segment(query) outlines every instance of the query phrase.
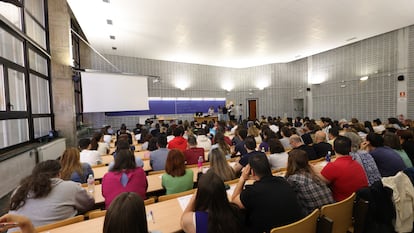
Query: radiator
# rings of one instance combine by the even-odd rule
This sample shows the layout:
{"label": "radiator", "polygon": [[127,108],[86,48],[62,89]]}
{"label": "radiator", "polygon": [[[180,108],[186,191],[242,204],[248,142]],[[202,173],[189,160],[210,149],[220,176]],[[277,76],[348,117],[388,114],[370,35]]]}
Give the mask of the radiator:
{"label": "radiator", "polygon": [[41,162],[47,160],[54,160],[61,156],[65,150],[66,148],[66,140],[65,138],[61,138],[53,141],[37,148],[38,156],[38,161]]}

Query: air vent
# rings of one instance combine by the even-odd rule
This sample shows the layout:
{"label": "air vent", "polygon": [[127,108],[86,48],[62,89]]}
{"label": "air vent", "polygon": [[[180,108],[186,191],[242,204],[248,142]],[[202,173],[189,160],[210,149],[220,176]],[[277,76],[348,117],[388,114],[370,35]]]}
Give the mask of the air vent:
{"label": "air vent", "polygon": [[114,22],[110,19],[107,19],[107,23],[108,25],[112,25],[113,23]]}
{"label": "air vent", "polygon": [[103,0],[103,2],[108,3],[110,3],[110,0]]}
{"label": "air vent", "polygon": [[117,50],[117,47],[112,47],[112,50]]}
{"label": "air vent", "polygon": [[111,38],[109,39],[115,40],[115,36],[113,35],[108,36]]}

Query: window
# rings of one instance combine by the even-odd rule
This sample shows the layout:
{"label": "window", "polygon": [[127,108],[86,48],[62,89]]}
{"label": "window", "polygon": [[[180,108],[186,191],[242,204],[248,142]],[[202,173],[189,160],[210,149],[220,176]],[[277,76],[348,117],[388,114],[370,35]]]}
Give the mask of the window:
{"label": "window", "polygon": [[18,144],[29,140],[28,125],[28,120],[26,119],[12,119],[10,120],[0,120],[0,148],[2,148]]}
{"label": "window", "polygon": [[[0,53],[0,153],[5,150],[12,149],[23,143],[33,142],[40,138],[48,135],[50,130],[54,129],[53,123],[54,119],[51,105],[50,66],[50,55],[46,52],[48,48],[47,35],[47,22],[46,17],[47,13],[45,9],[46,0],[8,0],[7,3],[0,2]],[[41,46],[44,50],[40,49]]]}
{"label": "window", "polygon": [[[4,88],[0,88],[0,111],[5,111],[6,109],[5,92]],[[4,82],[3,70],[3,66],[1,64],[0,67],[0,84],[3,84]]]}
{"label": "window", "polygon": [[2,57],[13,62],[23,66],[24,64],[23,41],[20,40],[15,37],[4,29],[0,28],[0,57]]}
{"label": "window", "polygon": [[26,111],[27,107],[26,106],[26,100],[25,81],[24,74],[20,72],[10,69],[8,71],[9,94],[10,101],[9,103],[10,111]]}
{"label": "window", "polygon": [[21,8],[14,5],[10,3],[2,2],[0,2],[0,15],[4,16],[7,20],[21,30],[22,30],[21,12]]}
{"label": "window", "polygon": [[34,134],[35,138],[39,138],[43,136],[48,135],[50,130],[51,130],[51,118],[49,117],[44,117],[42,118],[35,118],[33,119],[34,123]]}
{"label": "window", "polygon": [[45,79],[39,77],[35,75],[31,74],[30,76],[31,98],[32,110],[32,114],[45,114],[50,113],[50,109],[49,88],[49,81]]}

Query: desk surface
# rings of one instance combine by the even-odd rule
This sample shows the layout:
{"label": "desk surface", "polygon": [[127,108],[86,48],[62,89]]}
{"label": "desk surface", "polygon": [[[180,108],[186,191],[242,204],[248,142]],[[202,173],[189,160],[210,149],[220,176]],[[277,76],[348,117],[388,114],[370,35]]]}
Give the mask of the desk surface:
{"label": "desk surface", "polygon": [[[180,231],[181,230],[180,221],[181,215],[183,211],[177,199],[172,199],[170,200],[156,203],[146,206],[147,216],[150,211],[153,211],[154,221],[150,220],[147,222],[149,231],[156,230],[160,231],[164,233]],[[98,233],[102,233],[103,227],[104,217],[100,217],[95,219],[84,221],[50,230],[44,232],[55,233],[70,233],[79,232]]]}

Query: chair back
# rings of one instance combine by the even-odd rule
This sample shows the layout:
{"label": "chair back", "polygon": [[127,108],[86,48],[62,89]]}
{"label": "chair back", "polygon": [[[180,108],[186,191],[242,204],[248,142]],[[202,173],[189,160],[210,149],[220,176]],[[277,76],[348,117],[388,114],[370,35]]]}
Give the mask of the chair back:
{"label": "chair back", "polygon": [[287,225],[274,228],[271,231],[271,233],[316,233],[317,227],[317,223],[320,211],[318,210],[320,209],[315,209],[314,211],[304,218],[293,223]]}
{"label": "chair back", "polygon": [[352,221],[353,207],[356,194],[354,192],[352,195],[345,199],[339,202],[322,206],[321,211],[321,216],[325,216],[332,220],[333,222],[333,226],[332,233],[345,233],[352,225]]}
{"label": "chair back", "polygon": [[368,214],[369,202],[361,198],[356,198],[353,209],[353,224],[352,229],[351,227],[349,231],[355,233],[363,233],[365,232],[365,228],[367,216]]}
{"label": "chair back", "polygon": [[159,202],[168,200],[176,198],[183,196],[190,195],[188,194],[192,194],[194,193],[196,189],[192,189],[190,190],[178,193],[165,195],[159,196],[158,199]]}
{"label": "chair back", "polygon": [[52,229],[68,225],[75,223],[80,222],[84,220],[84,216],[83,215],[80,215],[76,216],[63,220],[49,224],[41,226],[36,227],[36,232],[39,232],[48,231]]}
{"label": "chair back", "polygon": [[98,210],[94,211],[91,211],[89,214],[89,219],[92,219],[100,217],[105,216],[107,210]]}
{"label": "chair back", "polygon": [[155,197],[151,197],[145,200],[144,201],[144,205],[147,205],[155,203]]}

